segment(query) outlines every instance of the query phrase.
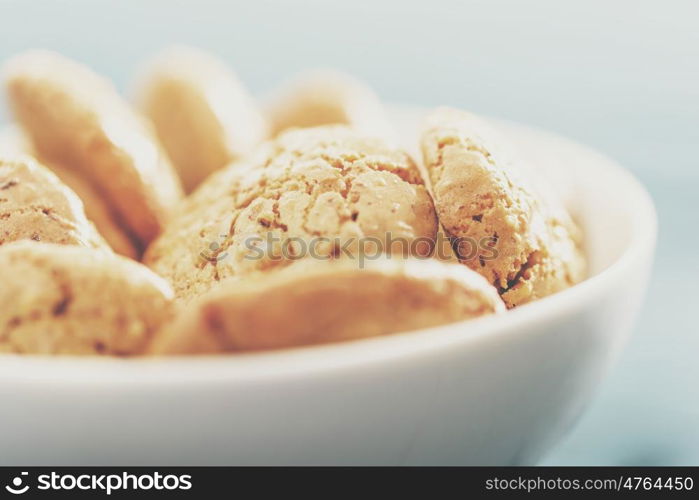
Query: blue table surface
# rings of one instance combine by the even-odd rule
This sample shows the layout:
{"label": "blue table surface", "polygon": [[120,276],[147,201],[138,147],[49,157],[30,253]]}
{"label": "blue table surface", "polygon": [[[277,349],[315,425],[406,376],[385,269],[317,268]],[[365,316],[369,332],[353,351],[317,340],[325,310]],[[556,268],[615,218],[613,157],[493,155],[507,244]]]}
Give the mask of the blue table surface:
{"label": "blue table surface", "polygon": [[[308,67],[338,67],[368,81],[385,100],[420,105],[452,105],[553,130],[605,152],[633,171],[645,184],[656,201],[661,225],[656,263],[647,299],[628,349],[571,435],[542,461],[546,464],[584,465],[601,464],[699,464],[699,330],[692,310],[699,304],[697,248],[699,244],[699,30],[695,29],[699,8],[693,0],[639,1],[635,0],[574,2],[497,0],[406,2],[397,0],[305,1],[201,1],[73,0],[69,2],[0,0],[0,21],[3,33],[0,60],[29,47],[49,47],[86,62],[126,91],[140,62],[155,50],[173,42],[189,43],[212,51],[226,59],[255,93],[264,94],[286,76]],[[0,122],[8,116],[0,108]]]}

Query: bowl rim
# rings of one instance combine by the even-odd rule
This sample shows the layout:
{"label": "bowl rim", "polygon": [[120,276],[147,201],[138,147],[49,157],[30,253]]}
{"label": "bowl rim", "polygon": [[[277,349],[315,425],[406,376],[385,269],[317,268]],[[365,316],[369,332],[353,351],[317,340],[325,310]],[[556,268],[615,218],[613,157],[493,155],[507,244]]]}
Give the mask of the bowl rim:
{"label": "bowl rim", "polygon": [[409,362],[419,357],[439,354],[455,345],[494,339],[500,340],[538,322],[563,316],[591,301],[602,291],[645,263],[653,255],[657,234],[657,215],[652,198],[644,187],[630,172],[608,157],[559,135],[526,125],[499,119],[494,121],[510,130],[515,130],[539,136],[542,141],[556,141],[572,151],[577,150],[595,160],[592,170],[604,170],[622,187],[619,191],[627,206],[634,207],[630,235],[624,250],[609,266],[573,287],[499,315],[466,320],[430,328],[359,340],[232,355],[182,356],[163,358],[98,358],[94,357],[0,354],[0,380],[11,380],[15,382],[70,383],[84,385],[126,385],[132,388],[147,388],[155,384],[242,383],[265,380],[291,379],[311,374],[366,368],[388,362]]}

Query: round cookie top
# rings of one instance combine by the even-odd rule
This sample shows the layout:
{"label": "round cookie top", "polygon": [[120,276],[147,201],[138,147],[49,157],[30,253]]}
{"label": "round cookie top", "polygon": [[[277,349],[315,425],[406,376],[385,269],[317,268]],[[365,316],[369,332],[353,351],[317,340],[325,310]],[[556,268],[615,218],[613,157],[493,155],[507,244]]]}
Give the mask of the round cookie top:
{"label": "round cookie top", "polygon": [[355,259],[339,259],[325,262],[299,261],[283,269],[270,272],[253,280],[232,278],[223,282],[187,306],[178,317],[157,336],[153,343],[152,354],[194,354],[271,349],[363,338],[429,327],[505,311],[505,307],[497,292],[482,276],[459,264],[448,264],[433,260],[407,259],[383,256],[360,264]]}
{"label": "round cookie top", "polygon": [[0,158],[0,245],[18,240],[28,239],[52,243],[83,246],[108,250],[109,247],[86,217],[83,204],[76,194],[59,180],[51,171],[27,156],[18,156],[11,158]]}
{"label": "round cookie top", "polygon": [[157,330],[171,315],[172,291],[167,283],[141,264],[112,253],[98,252],[87,248],[26,241],[19,241],[0,247],[0,266],[3,270],[3,283],[0,289],[0,352],[44,354],[93,354],[130,355],[142,353]]}
{"label": "round cookie top", "polygon": [[513,307],[567,288],[583,278],[586,265],[580,247],[580,231],[563,206],[555,197],[540,193],[526,177],[526,172],[501,148],[502,139],[480,119],[466,112],[441,107],[428,117],[421,140],[424,163],[430,177],[436,207],[440,222],[449,236],[455,240],[461,260],[498,288],[508,306]]}
{"label": "round cookie top", "polygon": [[100,194],[105,197],[122,225],[145,245],[159,233],[173,206],[181,197],[181,187],[172,167],[153,136],[145,120],[134,113],[109,82],[82,65],[50,51],[30,51],[14,57],[5,65],[4,72],[10,107],[41,157],[73,169],[90,182]]}
{"label": "round cookie top", "polygon": [[152,244],[145,256],[145,262],[160,274],[170,279],[179,297],[190,297],[205,291],[218,280],[284,265],[304,257],[327,258],[347,254],[390,252],[429,254],[434,244],[437,225],[433,204],[414,163],[404,152],[387,147],[381,140],[367,138],[345,126],[326,126],[315,128],[293,130],[265,144],[243,163],[235,164],[213,175],[181,205],[163,235]]}

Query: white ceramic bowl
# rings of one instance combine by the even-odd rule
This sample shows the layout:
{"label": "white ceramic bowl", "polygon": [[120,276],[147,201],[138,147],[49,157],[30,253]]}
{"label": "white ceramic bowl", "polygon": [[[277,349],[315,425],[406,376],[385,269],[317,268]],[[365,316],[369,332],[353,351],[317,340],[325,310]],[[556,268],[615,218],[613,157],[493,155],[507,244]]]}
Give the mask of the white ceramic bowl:
{"label": "white ceramic bowl", "polygon": [[[656,216],[651,198],[633,176],[610,160],[559,137],[511,124],[498,124],[570,198],[586,233],[586,244],[592,270],[590,279],[568,290],[502,315],[368,340],[274,352],[223,357],[150,360],[85,359],[0,356],[0,464],[131,464],[533,464],[573,426],[626,341],[646,288],[656,237]],[[399,110],[393,113],[401,129],[412,129],[416,112]]]}

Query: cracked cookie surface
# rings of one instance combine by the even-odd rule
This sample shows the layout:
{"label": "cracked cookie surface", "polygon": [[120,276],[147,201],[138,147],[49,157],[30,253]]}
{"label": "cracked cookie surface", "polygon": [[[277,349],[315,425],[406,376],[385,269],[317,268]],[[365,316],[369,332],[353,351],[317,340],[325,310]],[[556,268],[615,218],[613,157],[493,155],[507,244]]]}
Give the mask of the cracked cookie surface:
{"label": "cracked cookie surface", "polygon": [[[40,157],[37,161],[48,168],[79,197],[83,204],[85,215],[95,226],[99,233],[114,251],[122,255],[135,259],[139,258],[139,251],[137,243],[132,240],[124,229],[120,227],[108,203],[86,179],[72,169],[64,167],[54,162],[48,162]],[[0,129],[0,156],[7,156],[14,157],[27,155],[36,158],[37,154],[25,134],[19,127],[13,125]]]}
{"label": "cracked cookie surface", "polygon": [[101,252],[81,247],[21,241],[0,247],[0,266],[3,284],[0,288],[0,352],[44,354],[80,354],[131,355],[143,352],[156,331],[171,315],[172,291],[167,283],[144,266],[112,253]]}
{"label": "cracked cookie surface", "polygon": [[18,156],[11,159],[0,158],[0,245],[14,241],[27,239],[51,243],[82,246],[99,249],[108,250],[108,246],[85,215],[83,204],[76,194],[60,181],[58,177],[48,169],[26,156]]}
{"label": "cracked cookie surface", "polygon": [[30,51],[12,58],[3,69],[10,106],[40,157],[72,169],[92,185],[99,194],[107,200],[120,225],[145,245],[159,233],[167,218],[171,209],[181,196],[179,180],[144,120],[132,111],[110,83],[80,64],[48,51]]}
{"label": "cracked cookie surface", "polygon": [[[303,255],[319,258],[335,257],[344,250],[348,253],[385,251],[427,254],[434,242],[437,225],[433,204],[414,163],[404,152],[388,148],[380,140],[367,138],[344,126],[328,126],[316,128],[292,130],[265,144],[248,160],[215,173],[181,205],[171,223],[147,251],[144,259],[155,271],[169,279],[179,297],[191,297],[205,291],[218,280],[286,265]],[[419,239],[423,240],[424,247],[409,247]]]}
{"label": "cracked cookie surface", "polygon": [[364,338],[424,328],[501,312],[506,309],[497,292],[482,276],[459,264],[445,264],[432,259],[426,260],[382,257],[365,263],[361,269],[356,260],[345,259],[323,262],[299,261],[283,269],[269,272],[255,280],[229,279],[188,305],[176,319],[159,333],[153,343],[152,354],[196,354],[271,349]]}
{"label": "cracked cookie surface", "polygon": [[438,216],[448,235],[461,243],[459,254],[463,262],[482,275],[499,290],[508,307],[513,307],[545,296],[568,287],[584,279],[585,263],[580,247],[580,231],[560,202],[552,196],[543,196],[526,181],[524,174],[497,145],[497,136],[479,119],[465,112],[444,108],[433,112],[428,119],[421,140],[424,163],[429,173]]}
{"label": "cracked cookie surface", "polygon": [[252,96],[224,62],[207,53],[188,47],[173,47],[154,59],[150,64],[140,82],[137,99],[143,112],[152,120],[159,137],[182,180],[184,188],[190,192],[212,172],[245,155],[255,146],[265,139],[268,133],[266,121]]}

